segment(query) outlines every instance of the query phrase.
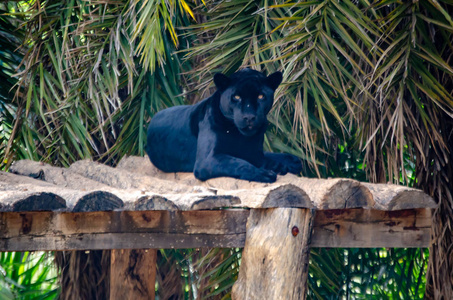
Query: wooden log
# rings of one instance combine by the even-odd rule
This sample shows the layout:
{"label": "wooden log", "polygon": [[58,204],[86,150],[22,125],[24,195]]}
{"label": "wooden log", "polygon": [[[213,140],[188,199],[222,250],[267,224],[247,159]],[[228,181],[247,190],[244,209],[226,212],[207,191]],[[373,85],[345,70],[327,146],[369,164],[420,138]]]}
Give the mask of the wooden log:
{"label": "wooden log", "polygon": [[114,194],[102,191],[96,191],[83,196],[79,199],[73,209],[74,212],[79,212],[100,211],[107,211],[121,208],[125,205],[122,200]]}
{"label": "wooden log", "polygon": [[375,201],[374,209],[392,211],[408,209],[427,208],[437,208],[437,203],[431,197],[422,191],[404,186],[402,186],[391,184],[378,184],[362,183],[371,193]]}
{"label": "wooden log", "polygon": [[[41,180],[59,187],[58,193],[62,193],[71,199],[68,206],[76,212],[89,211],[99,211],[116,209],[124,207],[124,202],[117,196],[113,193],[122,194],[122,191],[117,191],[111,188],[107,185],[103,184],[80,175],[66,168],[62,168],[54,167],[44,163],[28,160],[21,160],[13,163],[10,169],[12,173]],[[61,202],[65,201],[59,196],[55,194],[52,198],[49,194],[45,200],[47,207],[52,200],[57,199]],[[36,204],[43,207],[39,202],[45,202],[35,200]],[[35,198],[42,195],[33,195],[28,198]],[[31,207],[28,211],[36,210]],[[16,208],[12,211],[19,211]],[[41,208],[40,210],[50,210]],[[21,211],[26,210],[22,207]],[[35,186],[38,183],[34,181]],[[67,207],[65,206],[59,208]]]}
{"label": "wooden log", "polygon": [[[229,210],[183,211],[114,211],[75,213],[43,211],[39,212],[0,212],[0,251],[72,250],[170,248],[225,247],[244,247],[246,227],[249,210],[239,209]],[[394,211],[386,211],[355,209],[321,211],[316,211],[312,239],[312,247],[324,247],[333,248],[340,247],[364,248],[381,247],[424,248],[430,245],[431,209],[421,209]]]}
{"label": "wooden log", "polygon": [[280,186],[270,191],[262,203],[261,207],[265,208],[286,207],[311,208],[313,206],[308,195],[302,190],[294,185],[289,184],[287,185]]}
{"label": "wooden log", "polygon": [[216,194],[219,196],[232,196],[238,198],[240,201],[240,206],[250,208],[264,208],[287,207],[309,208],[314,207],[310,198],[302,189],[292,184],[280,183],[275,183],[262,187],[258,187],[254,189],[223,190],[216,190]]}
{"label": "wooden log", "polygon": [[136,173],[142,175],[149,176],[191,186],[202,186],[211,189],[216,190],[220,189],[225,190],[234,190],[241,189],[260,188],[270,185],[264,183],[252,182],[225,177],[211,179],[203,182],[195,178],[193,172],[166,173],[158,169],[152,164],[147,156],[143,157],[131,156],[122,159],[116,168]]}
{"label": "wooden log", "polygon": [[27,177],[17,175],[0,171],[0,211],[23,211],[46,210],[60,210],[67,207],[67,199],[73,197],[73,193],[78,193],[78,191],[74,191],[66,193],[56,186],[42,181]]}
{"label": "wooden log", "polygon": [[238,197],[228,196],[208,196],[196,201],[191,205],[190,210],[199,210],[212,209],[226,207],[231,207],[240,206],[241,202],[241,201]]}
{"label": "wooden log", "polygon": [[27,197],[16,202],[12,206],[12,211],[50,211],[62,209],[66,208],[66,201],[61,197],[52,193],[43,192],[43,193],[34,194]]}
{"label": "wooden log", "polygon": [[252,209],[247,225],[246,239],[238,279],[232,289],[232,299],[289,299],[305,299],[308,287],[307,283],[308,273],[309,246],[312,229],[313,214],[311,209],[287,208],[275,208],[271,209]]}
{"label": "wooden log", "polygon": [[[45,209],[61,209],[62,198],[66,203],[67,210],[71,210],[75,207],[87,206],[101,210],[110,209],[112,203],[122,201],[123,205],[112,206],[116,209],[131,210],[141,209],[166,210],[181,210],[214,209],[226,207],[264,208],[279,207],[314,208],[320,210],[354,208],[358,207],[383,210],[393,210],[436,207],[434,200],[419,190],[388,184],[368,184],[345,178],[329,179],[315,179],[299,177],[290,174],[278,177],[277,182],[271,184],[252,182],[230,178],[217,178],[202,182],[195,179],[191,173],[164,173],[156,169],[146,157],[129,157],[122,161],[118,167],[114,168],[87,160],[74,163],[69,169],[57,168],[33,161],[20,161],[15,163],[11,170],[24,176],[19,176],[8,173],[0,172],[0,195],[0,212],[15,209],[14,203],[26,199],[43,199],[42,192],[46,199],[54,199],[55,206],[50,205]],[[29,200],[15,206],[22,210],[35,210],[42,205],[31,205]],[[102,198],[106,198],[106,203],[102,203]],[[40,201],[49,204],[53,201]],[[89,198],[93,203],[86,203]],[[84,203],[77,205],[82,199]],[[33,179],[28,176],[40,179]]]}
{"label": "wooden log", "polygon": [[[102,184],[96,190],[96,185],[92,186],[90,179],[86,182],[82,180],[79,185],[70,183],[71,188],[55,185],[45,181],[0,171],[0,211],[26,211],[49,210],[62,210],[79,212],[86,211],[103,211],[115,209],[132,210],[190,210],[213,209],[228,207],[243,206],[239,198],[227,195],[215,195],[214,191],[205,192],[188,192],[195,191],[195,187],[187,187],[187,193],[160,195],[138,189],[119,189]],[[26,166],[41,167],[41,163],[31,162]],[[169,181],[165,183],[170,190],[174,184]],[[26,169],[23,163],[22,168]],[[152,181],[151,177],[147,179]]]}
{"label": "wooden log", "polygon": [[334,209],[355,208],[359,207],[370,208],[374,206],[374,200],[371,194],[366,187],[356,180],[345,178],[322,179],[306,178],[301,178],[289,173],[288,175],[282,177],[280,182],[294,185],[304,191],[310,198],[315,208],[320,209]]}
{"label": "wooden log", "polygon": [[[89,180],[83,180],[79,183],[64,184],[61,186],[56,185],[49,182],[25,176],[0,171],[0,211],[36,211],[41,210],[92,211],[96,210],[100,211],[116,209],[133,210],[146,208],[158,210],[175,209],[179,209],[179,207],[163,196],[157,196],[152,193],[147,193],[137,189],[129,190],[123,190],[114,188],[107,185],[100,184],[98,186]],[[187,202],[189,208],[192,202],[198,201],[203,196],[198,194],[189,194],[184,197],[183,202]],[[22,172],[28,169],[24,166],[40,167],[41,163],[31,162],[28,164],[22,164]],[[67,174],[66,180],[73,178]],[[53,168],[45,169],[44,174]],[[48,176],[49,180],[54,177]]]}
{"label": "wooden log", "polygon": [[[37,183],[27,183],[12,185],[8,184],[8,179],[19,176],[6,173],[0,175],[6,182],[0,182],[0,201],[2,205],[0,211],[75,211],[79,212],[84,211],[101,211],[122,208],[124,205],[123,201],[117,196],[107,191],[82,191],[63,188],[51,185],[46,185],[46,182],[29,178]],[[119,193],[122,198],[129,199],[134,194]],[[1,175],[8,174],[8,176]]]}
{"label": "wooden log", "polygon": [[136,250],[138,249],[122,249],[118,250],[112,250],[111,255],[110,282],[110,300],[153,300],[155,296],[156,263],[157,253],[157,249]]}
{"label": "wooden log", "polygon": [[65,188],[80,190],[99,190],[108,187],[108,185],[103,184],[80,175],[66,168],[62,168],[54,167],[44,163],[28,160],[21,160],[13,163],[10,169],[12,173],[37,179]]}
{"label": "wooden log", "polygon": [[158,194],[170,194],[181,193],[185,194],[192,193],[208,192],[208,190],[199,186],[189,186],[175,182],[171,182],[154,177],[142,175],[136,172],[113,168],[105,165],[87,160],[74,162],[69,168],[71,171],[90,179],[115,188],[124,189],[136,189],[144,191],[151,191]]}
{"label": "wooden log", "polygon": [[[149,158],[145,155],[144,157],[134,156],[126,156],[122,158],[116,168],[120,170],[125,170],[129,172],[133,172],[137,174],[168,180],[176,181],[179,177],[176,175],[181,173],[167,173],[160,170],[152,164]],[[190,172],[186,174],[191,174]]]}
{"label": "wooden log", "polygon": [[138,211],[145,210],[163,210],[172,211],[179,210],[179,207],[176,205],[171,201],[161,196],[157,195],[154,195],[150,196],[144,196],[138,199],[135,203],[135,205],[134,210]]}

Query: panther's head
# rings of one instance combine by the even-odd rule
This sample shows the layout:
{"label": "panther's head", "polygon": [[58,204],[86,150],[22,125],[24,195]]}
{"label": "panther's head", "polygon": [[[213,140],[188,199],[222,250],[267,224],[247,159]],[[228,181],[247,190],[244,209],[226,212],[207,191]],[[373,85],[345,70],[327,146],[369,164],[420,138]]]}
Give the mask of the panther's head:
{"label": "panther's head", "polygon": [[282,72],[276,72],[268,76],[254,70],[246,69],[237,72],[229,77],[220,73],[215,74],[214,78],[214,82],[220,94],[220,110],[227,119],[231,119],[241,134],[245,136],[252,136],[258,132],[266,121],[266,117],[273,105],[274,93],[282,80]]}

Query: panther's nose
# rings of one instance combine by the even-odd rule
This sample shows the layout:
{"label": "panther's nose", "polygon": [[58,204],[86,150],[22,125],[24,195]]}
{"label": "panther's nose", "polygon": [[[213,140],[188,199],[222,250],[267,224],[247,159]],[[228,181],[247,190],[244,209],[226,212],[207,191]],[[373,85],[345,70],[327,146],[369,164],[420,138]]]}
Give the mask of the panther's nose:
{"label": "panther's nose", "polygon": [[252,114],[247,114],[243,115],[243,117],[244,121],[248,124],[250,124],[254,122],[256,118],[256,116]]}

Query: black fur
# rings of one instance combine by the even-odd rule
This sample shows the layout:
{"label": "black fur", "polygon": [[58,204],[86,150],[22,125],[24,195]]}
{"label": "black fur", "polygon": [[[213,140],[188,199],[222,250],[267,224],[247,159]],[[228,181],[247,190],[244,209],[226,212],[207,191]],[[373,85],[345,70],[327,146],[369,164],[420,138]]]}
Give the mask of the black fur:
{"label": "black fur", "polygon": [[161,170],[167,172],[193,172],[198,179],[205,180],[212,178],[226,176],[252,181],[267,182],[275,182],[277,174],[284,174],[288,172],[297,174],[301,172],[301,162],[297,157],[287,154],[265,153],[263,149],[264,134],[268,124],[266,117],[272,106],[275,90],[282,81],[282,75],[279,71],[267,77],[260,72],[249,69],[245,69],[235,73],[230,77],[220,74],[214,75],[214,80],[217,90],[212,96],[194,105],[177,106],[166,109],[156,114],[149,125],[147,143],[147,152],[152,163]]}

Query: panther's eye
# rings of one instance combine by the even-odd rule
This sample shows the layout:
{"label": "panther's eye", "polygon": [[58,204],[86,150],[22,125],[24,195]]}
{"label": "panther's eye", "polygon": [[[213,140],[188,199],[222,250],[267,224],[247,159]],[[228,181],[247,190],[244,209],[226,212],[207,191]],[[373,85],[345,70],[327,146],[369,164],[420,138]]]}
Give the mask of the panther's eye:
{"label": "panther's eye", "polygon": [[264,95],[260,94],[259,96],[258,94],[258,99],[261,100],[263,100],[264,99]]}
{"label": "panther's eye", "polygon": [[239,95],[235,95],[234,98],[234,100],[239,101],[241,100],[241,97]]}

